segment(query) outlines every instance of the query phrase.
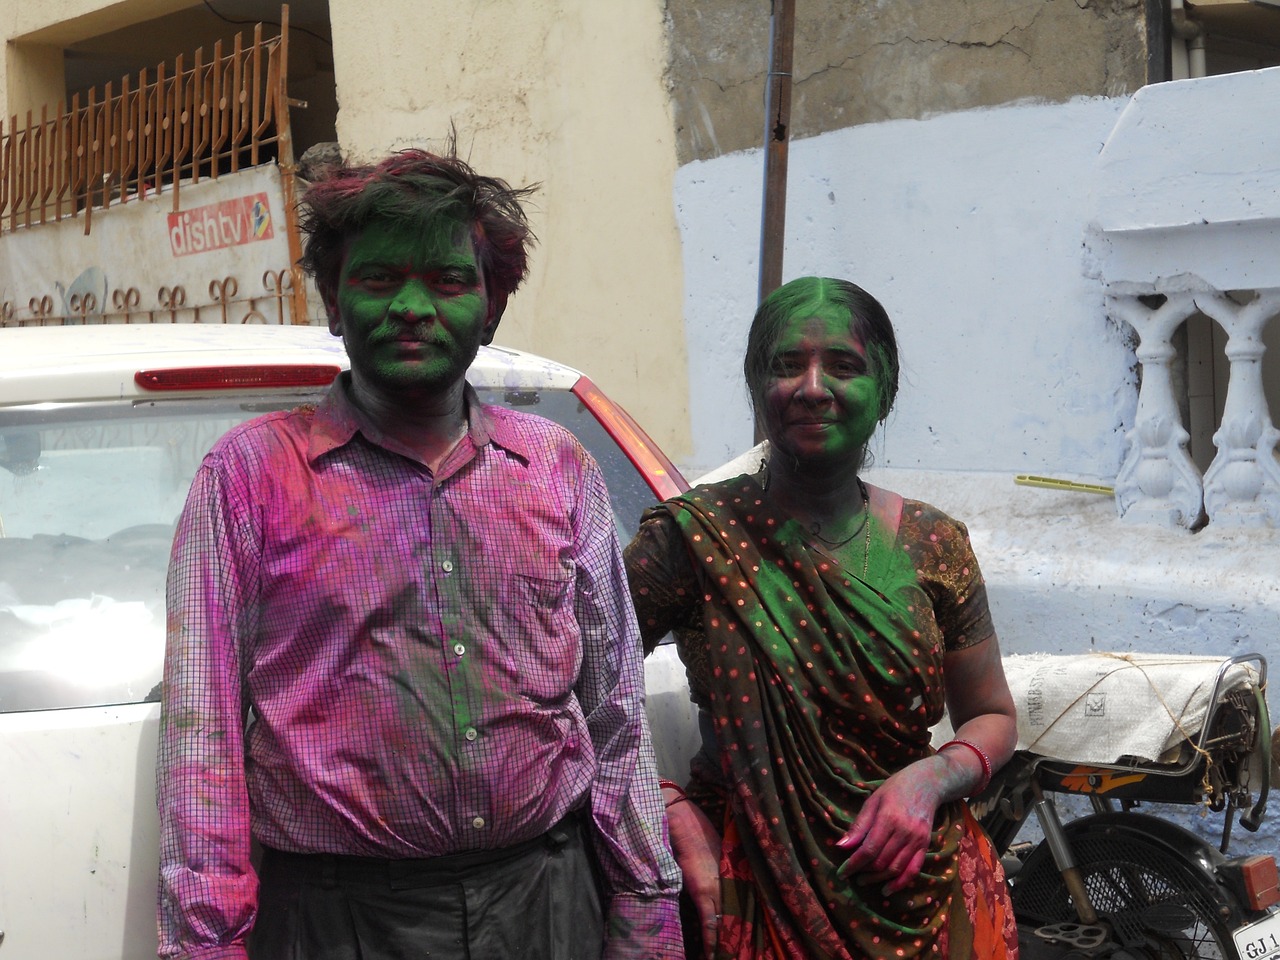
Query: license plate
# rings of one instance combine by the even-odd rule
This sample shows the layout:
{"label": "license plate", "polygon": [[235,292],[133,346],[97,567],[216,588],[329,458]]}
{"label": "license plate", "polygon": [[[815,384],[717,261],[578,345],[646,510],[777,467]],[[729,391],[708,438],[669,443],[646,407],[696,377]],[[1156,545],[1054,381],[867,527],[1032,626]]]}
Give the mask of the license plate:
{"label": "license plate", "polygon": [[1241,960],[1280,960],[1280,913],[1274,913],[1264,918],[1233,931],[1234,943]]}

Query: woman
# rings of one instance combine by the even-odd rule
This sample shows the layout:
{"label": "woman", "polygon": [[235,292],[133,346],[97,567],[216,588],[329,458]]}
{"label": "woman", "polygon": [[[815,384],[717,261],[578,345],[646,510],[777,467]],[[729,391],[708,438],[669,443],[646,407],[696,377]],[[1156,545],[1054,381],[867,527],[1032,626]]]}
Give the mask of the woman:
{"label": "woman", "polygon": [[[703,934],[706,957],[779,959],[924,957],[982,960],[1016,956],[1016,932],[998,858],[963,802],[1009,759],[1016,741],[1015,717],[980,574],[963,526],[934,508],[865,483],[859,476],[870,436],[892,407],[898,384],[897,348],[890,321],[876,299],[847,281],[804,277],[779,288],[761,305],[751,326],[744,368],[751,399],[770,445],[758,473],[697,488],[650,511],[625,555],[638,616],[648,649],[672,629],[704,719],[704,750],[694,762],[688,792],[664,783],[672,839]],[[956,738],[935,752],[930,731],[947,708]]]}

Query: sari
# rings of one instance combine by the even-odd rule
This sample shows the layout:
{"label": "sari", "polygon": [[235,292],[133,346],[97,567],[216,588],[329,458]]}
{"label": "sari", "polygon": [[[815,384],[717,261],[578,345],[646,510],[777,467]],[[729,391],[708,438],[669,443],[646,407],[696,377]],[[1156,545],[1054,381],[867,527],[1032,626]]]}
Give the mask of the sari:
{"label": "sari", "polygon": [[694,698],[711,717],[721,769],[694,777],[689,793],[724,830],[721,863],[722,916],[716,956],[725,960],[936,957],[969,960],[1016,957],[1016,931],[998,857],[961,800],[939,807],[921,873],[906,889],[886,896],[881,888],[836,876],[848,854],[834,845],[848,830],[866,798],[896,770],[932,754],[930,729],[944,713],[943,654],[993,637],[982,581],[963,526],[926,504],[903,500],[902,516],[875,523],[862,569],[850,570],[806,536],[798,523],[772,510],[754,478],[740,478],[694,489],[649,511],[626,556],[634,600],[646,643],[674,628]]}

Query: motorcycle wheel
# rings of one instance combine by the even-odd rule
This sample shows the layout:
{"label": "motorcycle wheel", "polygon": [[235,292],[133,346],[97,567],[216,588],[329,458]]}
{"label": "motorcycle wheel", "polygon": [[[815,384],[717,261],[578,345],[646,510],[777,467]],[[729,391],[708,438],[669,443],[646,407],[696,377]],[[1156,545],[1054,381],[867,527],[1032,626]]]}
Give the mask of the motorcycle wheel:
{"label": "motorcycle wheel", "polygon": [[[1088,893],[1101,922],[1110,928],[1118,945],[1135,955],[1157,960],[1239,960],[1230,931],[1246,919],[1236,899],[1214,876],[1213,865],[1222,859],[1217,851],[1186,830],[1154,817],[1130,812],[1101,814],[1069,822],[1063,827]],[[1042,842],[1029,856],[1011,884],[1014,911],[1020,925],[1035,927],[1077,920],[1076,910],[1046,843]]]}

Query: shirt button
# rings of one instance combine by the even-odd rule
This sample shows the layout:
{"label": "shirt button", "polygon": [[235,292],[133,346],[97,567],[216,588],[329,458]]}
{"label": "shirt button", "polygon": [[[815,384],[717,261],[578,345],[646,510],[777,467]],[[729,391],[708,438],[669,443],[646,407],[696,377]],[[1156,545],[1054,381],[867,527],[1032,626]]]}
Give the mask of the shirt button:
{"label": "shirt button", "polygon": [[446,573],[452,572],[453,568],[453,564],[451,560],[446,560],[441,563],[441,569]]}
{"label": "shirt button", "polygon": [[474,828],[479,829],[483,828],[485,825],[485,821],[483,817],[478,816],[473,819],[472,824]]}
{"label": "shirt button", "polygon": [[457,656],[463,656],[466,651],[466,647],[461,643],[456,643],[453,649]]}
{"label": "shirt button", "polygon": [[477,739],[478,733],[475,728],[467,728],[465,732],[465,738],[469,741],[473,741]]}

